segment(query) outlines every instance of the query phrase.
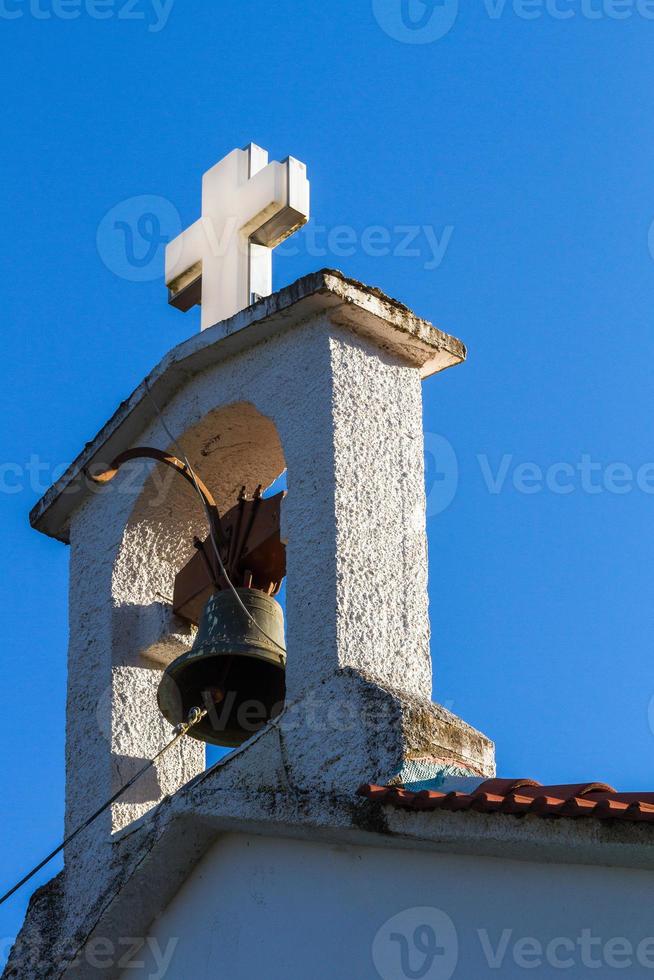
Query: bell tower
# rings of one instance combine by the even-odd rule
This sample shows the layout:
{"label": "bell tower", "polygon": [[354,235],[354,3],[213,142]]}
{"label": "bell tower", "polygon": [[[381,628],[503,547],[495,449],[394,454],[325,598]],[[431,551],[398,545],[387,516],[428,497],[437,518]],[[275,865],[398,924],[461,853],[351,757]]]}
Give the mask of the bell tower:
{"label": "bell tower", "polygon": [[[300,281],[174,349],[123,405],[31,515],[34,527],[71,545],[71,578],[66,821],[71,830],[165,744],[172,730],[156,705],[163,669],[190,650],[196,638],[193,626],[173,612],[175,579],[195,554],[194,537],[207,538],[206,517],[191,487],[160,465],[134,458],[104,487],[90,479],[124,451],[148,444],[174,454],[168,431],[211,489],[219,512],[228,513],[243,488],[249,497],[287,470],[288,492],[281,506],[281,540],[286,546],[286,689],[284,711],[243,746],[232,769],[252,789],[269,783],[280,753],[291,785],[339,793],[354,791],[363,778],[389,779],[411,759],[451,764],[485,775],[493,772],[492,743],[433,702],[427,582],[421,379],[465,360],[464,345],[411,314],[405,307],[330,270]],[[117,834],[204,770],[204,746],[187,738],[156,767],[154,776],[91,828],[66,859],[79,889],[97,880],[97,867],[109,868]]]}
{"label": "bell tower", "polygon": [[[66,849],[64,872],[33,912],[28,928],[67,949],[72,937],[88,936],[117,895],[129,903],[129,921],[145,931],[155,896],[131,895],[123,882],[154,849],[167,855],[158,902],[180,884],[174,869],[198,856],[228,819],[245,828],[281,820],[359,826],[357,789],[362,782],[388,782],[409,770],[494,776],[494,744],[432,700],[421,380],[465,361],[465,346],[378,291],[325,269],[236,312],[170,351],[112,417],[31,513],[33,527],[70,545],[70,600],[66,764],[66,833],[78,827],[169,742],[175,725],[192,706],[207,711],[201,726],[159,759],[153,769]],[[294,178],[277,194],[281,165],[271,165],[242,211],[241,243],[250,248],[252,228],[268,228],[267,250],[309,213],[304,171],[289,163]],[[198,228],[179,268],[189,266],[187,281],[176,280],[174,297],[204,303],[203,327],[214,299],[206,273],[211,266]],[[206,773],[204,741],[233,746],[234,751]],[[286,471],[288,493],[269,497],[265,491]],[[285,580],[286,623],[274,597]],[[236,306],[248,305],[244,284]],[[270,184],[274,207],[265,202]]]}

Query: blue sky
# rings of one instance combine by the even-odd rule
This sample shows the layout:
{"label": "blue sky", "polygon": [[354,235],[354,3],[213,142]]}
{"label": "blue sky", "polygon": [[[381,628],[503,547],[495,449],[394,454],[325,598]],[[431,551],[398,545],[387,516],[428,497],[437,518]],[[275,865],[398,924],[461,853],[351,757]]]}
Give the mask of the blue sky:
{"label": "blue sky", "polygon": [[[62,832],[67,579],[67,548],[29,530],[27,512],[48,484],[165,352],[197,330],[197,311],[185,316],[167,307],[159,246],[145,265],[130,264],[122,241],[107,231],[115,218],[136,222],[145,196],[163,237],[198,217],[201,173],[231,149],[255,140],[278,159],[291,154],[308,163],[314,225],[278,252],[274,287],[328,265],[383,289],[468,344],[468,363],[424,384],[435,697],[496,740],[500,773],[556,782],[602,779],[624,789],[654,789],[652,518],[654,479],[651,395],[654,221],[654,9],[644,0],[471,1],[426,6],[419,0],[332,0],[327,4],[248,0],[233,4],[106,0],[0,0],[0,72],[4,84],[1,225],[3,343],[0,430],[4,652],[0,665],[3,884],[8,886],[58,842]],[[0,938],[14,936],[29,897],[29,888],[0,910]]]}

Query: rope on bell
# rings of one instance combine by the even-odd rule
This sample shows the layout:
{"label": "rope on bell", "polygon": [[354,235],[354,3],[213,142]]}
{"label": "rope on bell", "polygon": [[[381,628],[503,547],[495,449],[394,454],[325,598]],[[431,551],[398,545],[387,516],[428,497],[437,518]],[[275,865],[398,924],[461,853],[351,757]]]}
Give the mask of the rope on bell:
{"label": "rope on bell", "polygon": [[62,843],[6,893],[0,899],[0,906],[16,893],[19,889],[31,879],[83,831],[90,826],[93,822],[125,793],[142,776],[154,766],[156,762],[193,728],[199,724],[207,714],[207,710],[196,707],[190,710],[186,722],[181,723],[175,727],[173,739],[141,769],[115,794],[80,826],[65,839]]}

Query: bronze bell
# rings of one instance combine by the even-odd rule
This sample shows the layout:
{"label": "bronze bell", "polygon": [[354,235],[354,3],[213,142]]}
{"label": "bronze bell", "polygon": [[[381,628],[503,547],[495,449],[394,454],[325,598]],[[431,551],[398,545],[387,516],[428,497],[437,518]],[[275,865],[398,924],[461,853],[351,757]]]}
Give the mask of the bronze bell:
{"label": "bronze bell", "polygon": [[192,649],[175,660],[164,671],[157,697],[160,710],[171,724],[176,725],[184,721],[192,707],[206,708],[207,713],[202,722],[189,732],[190,737],[216,745],[238,747],[282,711],[285,694],[285,652],[283,612],[278,602],[264,592],[249,588],[237,588],[237,593],[252,619],[245,614],[231,590],[216,591],[207,602]]}

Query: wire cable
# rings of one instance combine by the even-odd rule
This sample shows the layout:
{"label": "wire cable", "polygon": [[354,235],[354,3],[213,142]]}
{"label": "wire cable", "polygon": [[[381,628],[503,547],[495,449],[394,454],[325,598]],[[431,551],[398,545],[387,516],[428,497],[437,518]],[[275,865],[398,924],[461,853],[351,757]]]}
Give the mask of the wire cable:
{"label": "wire cable", "polygon": [[[0,898],[0,907],[30,880],[110,807],[148,771],[154,766],[157,761],[206,716],[207,710],[194,707],[189,714],[187,722],[177,725],[173,739],[108,800],[54,850]],[[191,477],[196,491],[201,501],[208,520],[211,542],[221,573],[232,592],[239,606],[248,619],[265,638],[286,655],[287,650],[265,631],[257,622],[242,601],[225,568],[215,536],[213,521],[205,498],[200,489],[195,472],[179,442],[170,430],[146,379],[145,389],[166,434],[184,462]]]}
{"label": "wire cable", "polygon": [[163,428],[167,436],[186,466],[193,480],[197,493],[200,498],[208,520],[211,544],[216,556],[220,571],[232,592],[239,606],[247,618],[263,636],[283,653],[287,654],[286,648],[280,644],[261,627],[246,607],[231,580],[225,568],[215,536],[213,522],[204,496],[199,488],[194,470],[177,438],[171,433],[164,416],[156,401],[146,378],[144,384],[147,393]]}
{"label": "wire cable", "polygon": [[176,726],[174,738],[159,752],[104,804],[73,832],[54,850],[16,884],[0,898],[0,906],[16,893],[19,889],[31,879],[81,833],[87,828],[104,812],[114,803],[143,775],[166,753],[182,738],[206,716],[207,711],[199,708],[193,708],[189,713],[187,721]]}

